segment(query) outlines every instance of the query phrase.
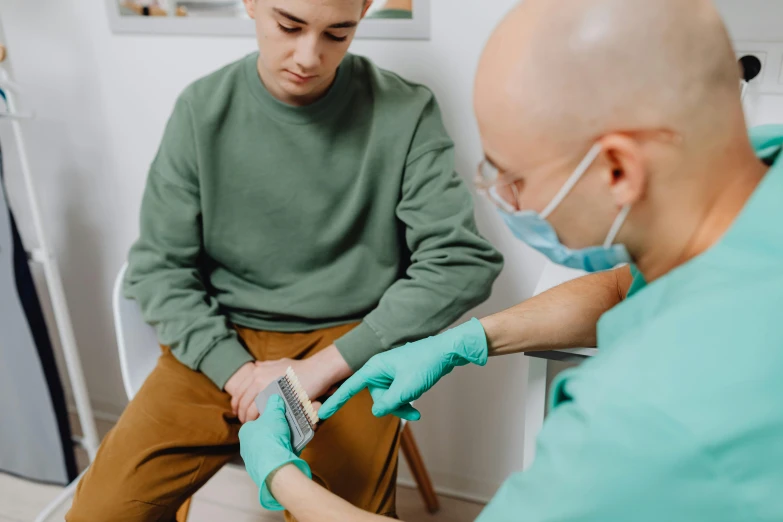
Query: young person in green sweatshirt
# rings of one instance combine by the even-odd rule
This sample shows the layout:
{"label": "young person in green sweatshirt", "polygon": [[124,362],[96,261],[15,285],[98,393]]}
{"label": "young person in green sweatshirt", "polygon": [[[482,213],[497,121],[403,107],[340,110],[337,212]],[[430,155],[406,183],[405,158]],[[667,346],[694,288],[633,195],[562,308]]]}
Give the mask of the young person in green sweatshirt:
{"label": "young person in green sweatshirt", "polygon": [[[487,297],[502,264],[501,256],[476,230],[470,193],[454,170],[454,151],[432,92],[346,52],[370,1],[358,0],[244,0],[256,26],[259,50],[190,85],[178,99],[150,171],[142,203],[140,237],[131,249],[124,293],[137,300],[164,348],[158,364],[101,447],[97,458],[81,482],[67,521],[122,521],[173,520],[191,495],[238,452],[238,428],[259,416],[253,398],[291,365],[311,398],[321,397],[375,354],[439,331]],[[359,394],[324,425],[303,455],[317,481],[353,504],[376,513],[393,516],[399,431],[396,417],[374,418],[369,393]]]}

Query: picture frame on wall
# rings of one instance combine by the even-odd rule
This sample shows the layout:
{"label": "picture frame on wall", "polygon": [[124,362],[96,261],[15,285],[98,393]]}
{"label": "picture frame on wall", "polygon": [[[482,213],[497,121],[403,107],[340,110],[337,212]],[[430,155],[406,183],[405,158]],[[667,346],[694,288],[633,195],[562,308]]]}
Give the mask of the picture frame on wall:
{"label": "picture frame on wall", "polygon": [[[254,23],[247,17],[241,0],[105,0],[111,30],[116,33],[223,36],[255,36]],[[431,0],[376,0],[365,18],[359,26],[356,37],[360,39],[382,39],[429,40],[431,32]]]}

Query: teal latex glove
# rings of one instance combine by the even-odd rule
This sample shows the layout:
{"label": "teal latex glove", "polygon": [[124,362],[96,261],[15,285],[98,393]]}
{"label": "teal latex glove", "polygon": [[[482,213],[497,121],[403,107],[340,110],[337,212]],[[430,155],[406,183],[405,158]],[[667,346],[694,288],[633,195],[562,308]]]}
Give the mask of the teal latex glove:
{"label": "teal latex glove", "polygon": [[309,478],[313,478],[308,464],[293,452],[290,436],[290,430],[285,415],[285,405],[283,400],[278,394],[270,397],[263,415],[259,419],[244,424],[239,432],[240,446],[240,452],[250,476],[260,489],[259,499],[262,506],[268,510],[279,511],[285,509],[274,498],[269,490],[266,481],[270,474],[287,464],[294,464]]}
{"label": "teal latex glove", "polygon": [[475,318],[470,321],[439,335],[408,344],[373,357],[341,386],[323,405],[319,411],[319,418],[325,419],[331,416],[351,398],[365,388],[369,388],[374,404],[372,413],[378,417],[390,414],[412,421],[418,420],[421,414],[409,404],[422,395],[456,367],[471,363],[483,366],[487,362],[488,350],[485,332],[480,322]]}

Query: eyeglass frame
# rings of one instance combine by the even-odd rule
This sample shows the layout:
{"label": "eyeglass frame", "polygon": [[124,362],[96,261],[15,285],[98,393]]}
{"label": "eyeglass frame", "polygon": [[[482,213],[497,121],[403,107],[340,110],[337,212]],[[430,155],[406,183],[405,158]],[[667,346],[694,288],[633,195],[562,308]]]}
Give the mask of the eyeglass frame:
{"label": "eyeglass frame", "polygon": [[[502,174],[501,169],[496,166],[485,156],[479,164],[474,182],[477,192],[485,197],[500,210],[509,213],[520,212],[519,195],[520,191],[517,185],[521,180],[516,178],[501,185],[498,181]],[[682,144],[683,138],[681,134],[668,129],[641,129],[614,132],[613,134],[622,134],[630,136],[636,136],[642,139],[654,140],[676,145]],[[499,194],[498,190],[509,186],[515,200],[513,205],[506,200]],[[599,142],[607,134],[595,139],[593,143]],[[493,181],[488,180],[493,177]],[[487,171],[491,174],[486,175]]]}

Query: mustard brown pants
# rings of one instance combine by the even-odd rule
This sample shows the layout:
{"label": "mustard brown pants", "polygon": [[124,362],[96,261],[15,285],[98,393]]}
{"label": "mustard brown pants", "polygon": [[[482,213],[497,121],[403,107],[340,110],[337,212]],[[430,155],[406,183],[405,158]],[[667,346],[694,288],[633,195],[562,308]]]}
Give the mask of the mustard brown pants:
{"label": "mustard brown pants", "polygon": [[[204,375],[181,364],[166,347],[155,368],[101,445],[96,459],[78,485],[72,508],[66,516],[68,522],[115,522],[182,521],[181,506],[225,464],[238,454],[240,421],[232,412],[229,395],[219,389]],[[327,422],[321,425],[314,439],[301,455],[311,466],[314,480],[363,510],[395,517],[397,458],[400,440],[399,421],[396,417],[375,418],[371,413],[372,399],[365,389],[352,399]],[[297,359],[306,358],[329,346],[356,325],[345,325],[306,333],[282,333],[237,329],[244,343],[257,360],[276,360],[284,357]],[[286,512],[286,520],[293,521],[292,517]]]}

